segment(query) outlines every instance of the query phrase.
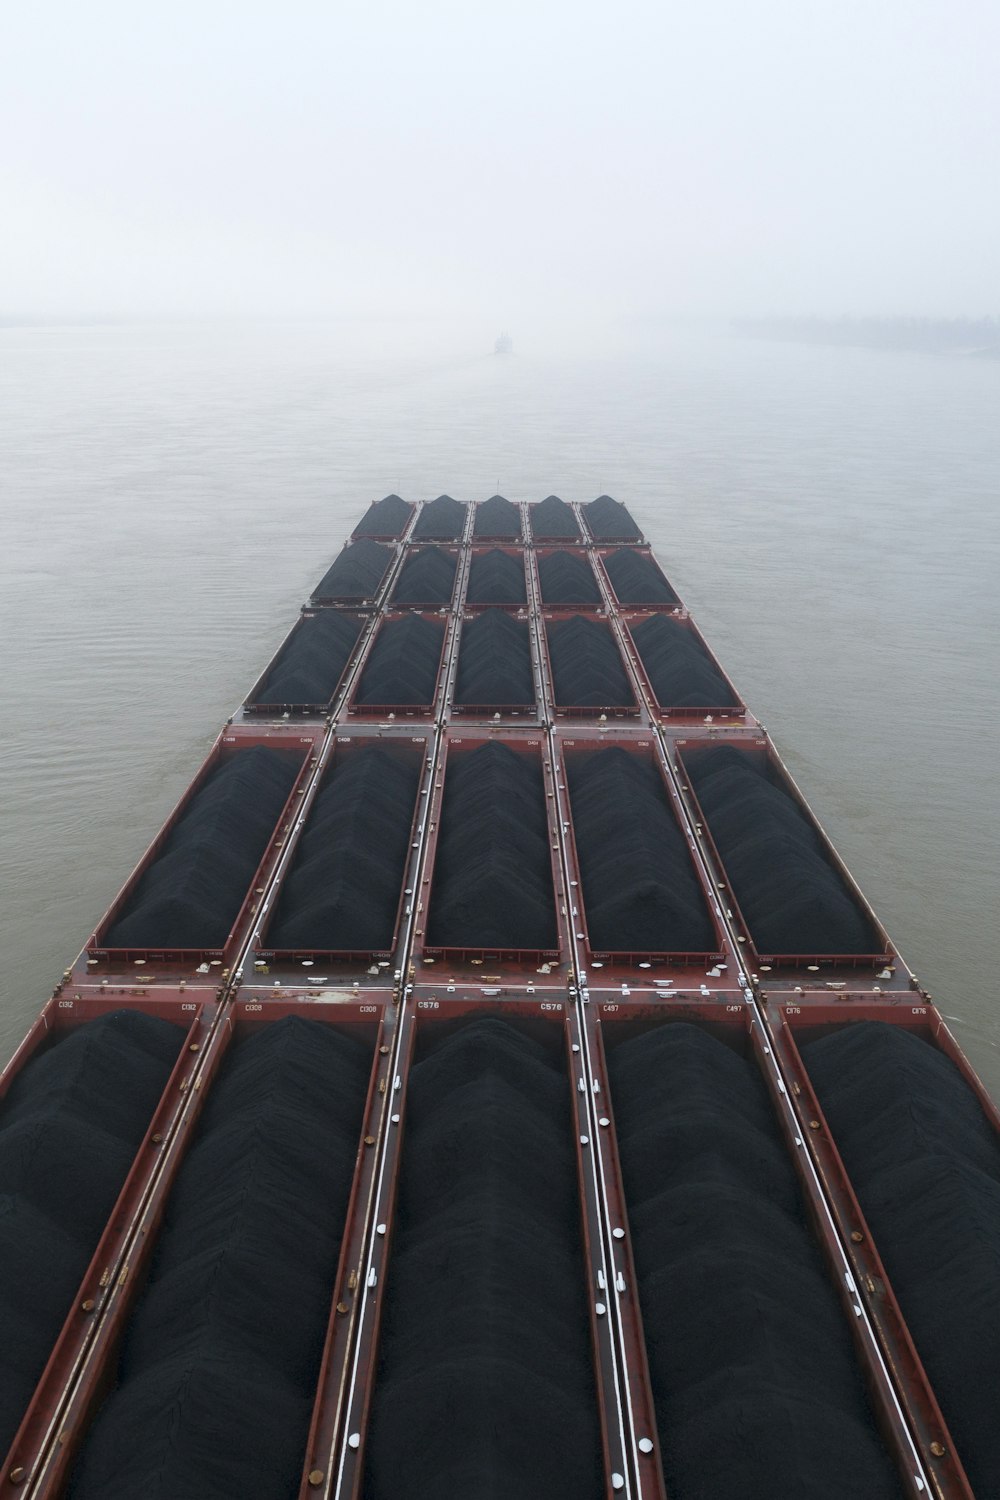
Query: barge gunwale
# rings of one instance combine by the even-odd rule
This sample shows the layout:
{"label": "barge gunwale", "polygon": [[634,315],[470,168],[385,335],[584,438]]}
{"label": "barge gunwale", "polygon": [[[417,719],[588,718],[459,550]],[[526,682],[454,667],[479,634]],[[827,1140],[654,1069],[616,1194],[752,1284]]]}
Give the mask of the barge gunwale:
{"label": "barge gunwale", "polygon": [[[385,604],[386,610],[396,613],[414,612],[423,613],[445,613],[458,607],[459,589],[462,582],[462,564],[466,549],[459,543],[422,542],[418,545],[407,545],[401,552],[399,569],[393,572]],[[450,595],[447,600],[401,601],[394,597],[404,570],[410,561],[430,551],[446,555],[454,560],[455,566]]]}
{"label": "barge gunwale", "polygon": [[[622,608],[618,618],[625,632],[631,665],[641,681],[645,694],[657,717],[668,721],[693,720],[697,722],[738,720],[745,721],[749,711],[741,696],[690,615],[682,610],[659,610],[645,606]],[[727,706],[688,707],[663,705],[659,700],[631,629],[657,614],[668,614],[697,641],[708,659],[730,691],[733,702]]]}
{"label": "barge gunwale", "polygon": [[797,1034],[823,1035],[863,1020],[881,1021],[917,1034],[952,1060],[981,1105],[994,1132],[1000,1137],[1000,1116],[940,1014],[930,1005],[853,1004],[848,1012],[838,1004],[795,1005],[781,1002],[767,1005],[766,1018],[772,1044],[790,1085],[790,1103],[824,1188],[842,1241],[850,1258],[859,1297],[863,1298],[888,1366],[896,1378],[897,1390],[941,1500],[976,1500],[929,1377],[922,1362],[836,1142],[813,1087],[807,1065],[798,1046]]}
{"label": "barge gunwale", "polygon": [[[254,895],[266,885],[268,873],[292,826],[298,797],[302,795],[311,767],[317,732],[307,734],[241,727],[239,731],[227,727],[217,739],[193,779],[115,897],[86,945],[85,953],[90,966],[165,965],[173,968],[203,965],[229,965],[255,907]],[[223,945],[216,948],[181,948],[164,945],[123,947],[108,945],[104,939],[147,871],[154,864],[187,805],[215,768],[243,751],[262,747],[297,753],[302,757],[298,772]]]}
{"label": "barge gunwale", "polygon": [[664,572],[649,543],[631,543],[630,550],[641,555],[647,560],[666,586],[676,597],[671,601],[637,601],[629,603],[620,600],[606,566],[606,558],[622,550],[627,544],[610,545],[596,542],[591,549],[597,565],[599,576],[615,608],[622,613],[637,611],[687,616],[688,612],[684,603]]}
{"label": "barge gunwale", "polygon": [[749,955],[753,958],[754,978],[764,972],[771,976],[767,983],[774,983],[774,969],[823,969],[893,968],[899,960],[887,933],[788,771],[769,738],[762,732],[751,739],[725,740],[730,746],[764,764],[774,772],[820,840],[826,859],[843,881],[850,895],[883,945],[881,949],[865,954],[765,954],[756,947],[753,935],[729,880],[725,865],[711,832],[711,827],[701,808],[688,771],[688,760],[691,755],[717,746],[721,741],[715,738],[699,738],[693,735],[678,739],[674,745],[675,768],[695,811],[699,835],[722,877],[718,889],[726,891],[726,903],[739,923]]}
{"label": "barge gunwale", "polygon": [[595,616],[591,610],[581,617],[603,628],[612,640],[633,700],[630,704],[574,705],[561,703],[558,698],[549,637],[549,626],[565,623],[580,616],[580,612],[575,606],[544,606],[540,612],[538,636],[541,648],[544,652],[549,681],[552,686],[552,705],[557,719],[637,719],[643,716],[644,706],[635,690],[629,670],[629,663],[622,653],[621,646],[611,621],[603,616]]}
{"label": "barge gunwale", "polygon": [[598,740],[584,739],[570,732],[560,740],[559,772],[563,783],[568,786],[568,761],[576,756],[599,754],[603,749],[617,748],[654,764],[663,789],[665,803],[685,844],[690,865],[716,938],[716,947],[710,951],[632,950],[599,949],[592,946],[586,915],[586,899],[576,839],[571,797],[567,798],[569,817],[563,828],[568,857],[579,882],[579,914],[574,916],[574,924],[582,928],[577,933],[590,963],[633,967],[637,964],[695,969],[702,972],[726,961],[728,956],[724,931],[715,894],[708,885],[694,845],[688,833],[675,795],[663,765],[656,736],[652,732],[640,739],[607,733]]}
{"label": "barge gunwale", "polygon": [[[695,1025],[719,1037],[756,1066],[766,1088],[785,1154],[798,1183],[810,1231],[819,1248],[830,1286],[839,1304],[861,1377],[884,1441],[896,1465],[904,1491],[920,1494],[923,1483],[914,1484],[913,1448],[897,1388],[889,1373],[895,1368],[890,1358],[882,1359],[866,1334],[866,1323],[856,1313],[857,1288],[843,1277],[844,1252],[839,1225],[829,1214],[821,1186],[821,1177],[809,1170],[802,1149],[802,1134],[808,1134],[789,1112],[788,1099],[769,1047],[770,1039],[747,1003],[726,1001],[711,1005],[662,1005],[630,1000],[599,1004],[592,1018],[597,1077],[604,1099],[606,1147],[623,1209],[622,1253],[628,1257],[628,1286],[636,1288],[633,1329],[642,1342],[630,1352],[642,1371],[648,1401],[653,1399],[632,1245],[633,1241],[615,1123],[614,1089],[610,1086],[605,1038],[616,1030],[644,1031],[679,1022]],[[959,1488],[942,1492],[939,1500],[974,1500]]]}
{"label": "barge gunwale", "polygon": [[[606,613],[606,608],[601,585],[602,579],[595,570],[590,549],[578,544],[555,545],[546,542],[533,548],[536,574],[538,579],[538,598],[540,608],[566,610],[577,613],[584,611]],[[555,554],[568,554],[585,565],[591,573],[598,596],[596,600],[550,602],[545,599],[541,578],[540,567],[545,560]]]}
{"label": "barge gunwale", "polygon": [[468,534],[468,539],[471,546],[477,547],[487,543],[506,544],[516,548],[522,547],[526,540],[526,529],[523,503],[515,501],[508,502],[516,507],[519,519],[518,524],[519,528],[517,533],[502,533],[478,532],[476,529],[478,517],[482,506],[489,503],[480,501],[469,505],[472,512],[471,528]]}
{"label": "barge gunwale", "polygon": [[558,852],[558,830],[554,827],[551,804],[551,784],[546,792],[546,809],[556,942],[556,947],[544,948],[430,944],[425,937],[434,898],[434,880],[448,765],[452,756],[469,754],[491,742],[498,742],[519,754],[539,758],[542,767],[543,781],[552,784],[552,768],[546,736],[535,728],[519,736],[506,727],[486,733],[471,725],[458,735],[450,734],[445,742],[429,811],[428,850],[421,886],[421,901],[424,926],[414,929],[414,952],[417,963],[445,962],[482,964],[495,960],[505,964],[558,965],[572,949],[566,929],[566,903]]}
{"label": "barge gunwale", "polygon": [[617,537],[606,535],[598,536],[591,526],[588,515],[588,506],[597,502],[583,502],[574,506],[580,522],[582,535],[586,538],[588,543],[596,547],[614,547],[631,546],[649,548],[649,543],[636,524],[638,536],[625,536]]}
{"label": "barge gunwale", "polygon": [[[354,1174],[342,1240],[341,1253],[307,1441],[299,1493],[303,1500],[315,1497],[318,1487],[332,1474],[338,1442],[341,1438],[349,1383],[349,1362],[368,1290],[357,1275],[364,1248],[365,1232],[374,1204],[378,1179],[379,1145],[385,1137],[387,1111],[395,1100],[391,1039],[398,1021],[387,1002],[374,1006],[369,1002],[358,1004],[359,1018],[378,1009],[379,1019],[374,1062],[364,1114],[358,1166]],[[285,1013],[284,1001],[274,1005],[275,1020]],[[303,1013],[313,1016],[315,1006],[310,996]]]}
{"label": "barge gunwale", "polygon": [[[488,545],[479,545],[478,538],[476,543],[465,548],[468,559],[465,585],[459,606],[463,612],[467,610],[480,612],[490,609],[498,609],[513,614],[528,613],[530,607],[527,576],[527,555],[523,546],[501,541]],[[469,598],[469,589],[472,583],[472,572],[475,562],[486,555],[498,552],[516,559],[521,564],[526,596],[520,601],[506,603],[474,600]]]}
{"label": "barge gunwale", "polygon": [[[281,879],[275,881],[266,910],[254,933],[253,964],[302,962],[303,959],[380,961],[390,962],[397,947],[407,898],[405,865],[402,872],[391,941],[384,949],[287,948],[267,945],[268,932],[278,909],[282,894]],[[425,742],[420,739],[381,736],[375,739],[336,732],[321,774],[317,780],[313,802],[344,757],[360,753],[368,746],[375,744],[394,753],[425,759]],[[423,809],[423,799],[420,793],[420,776],[418,782],[408,836],[408,847],[412,850]],[[291,851],[287,874],[294,870],[299,844],[307,833],[312,809],[311,805],[295,835],[295,846]]]}
{"label": "barge gunwale", "polygon": [[0,1497],[41,1493],[33,1487],[41,1476],[47,1452],[58,1431],[60,1448],[65,1449],[72,1422],[68,1406],[74,1382],[91,1359],[110,1305],[135,1269],[131,1249],[135,1227],[144,1213],[169,1144],[179,1135],[183,1111],[189,1101],[193,1074],[199,1064],[189,1055],[202,1053],[211,1041],[219,1014],[215,998],[179,1000],[144,993],[139,1003],[125,1003],[118,993],[85,997],[51,998],[0,1077],[0,1098],[4,1097],[14,1079],[56,1032],[75,1028],[108,1013],[126,1007],[188,1027],[178,1043],[178,1055],[78,1289],[67,1310],[66,1317],[0,1472]]}
{"label": "barge gunwale", "polygon": [[[308,994],[319,999],[332,995],[342,998],[378,997],[387,985],[399,991],[419,889],[417,876],[422,864],[428,824],[427,805],[432,794],[441,725],[425,720],[421,722],[386,723],[368,719],[345,720],[329,727],[317,765],[317,774],[306,793],[301,814],[276,866],[270,891],[261,906],[256,926],[250,931],[244,969],[236,977],[243,981],[240,995],[262,988],[264,998],[296,997]],[[389,963],[378,961],[379,974],[371,975],[371,960],[367,956],[353,969],[344,959],[333,958],[337,967],[333,975],[304,974],[304,968],[313,969],[313,960],[295,956],[284,966],[254,953],[270,904],[280,899],[282,885],[296,856],[298,840],[313,804],[322,774],[338,744],[355,746],[397,743],[417,751],[423,761],[417,797],[418,809],[402,884],[406,903],[395,953]]]}
{"label": "barge gunwale", "polygon": [[[541,706],[543,702],[540,668],[534,644],[533,617],[530,603],[519,606],[515,614],[512,607],[488,605],[467,605],[461,610],[455,660],[456,667],[455,686],[449,705],[453,720],[461,720],[463,726],[475,719],[485,720],[508,719],[541,726],[542,720]],[[467,625],[480,618],[493,609],[502,609],[514,619],[528,627],[528,637],[534,698],[532,702],[520,704],[484,703],[479,704],[459,702],[457,698],[457,670],[460,663],[464,632]]]}
{"label": "barge gunwale", "polygon": [[[362,540],[373,540],[385,544],[389,544],[405,540],[411,528],[417,507],[415,502],[403,502],[408,508],[408,517],[402,528],[392,534],[368,532],[360,529],[364,523],[365,517],[362,518],[351,532],[351,541]],[[370,503],[369,511],[382,501]],[[382,500],[402,497],[385,496]]]}
{"label": "barge gunwale", "polygon": [[[0,1497],[17,1496],[24,1500],[63,1500],[75,1458],[100,1404],[114,1382],[121,1341],[145,1281],[173,1186],[196,1136],[207,1098],[227,1053],[237,1035],[295,1014],[370,1038],[373,1056],[365,1109],[359,1133],[358,1160],[367,1152],[366,1138],[371,1130],[371,1112],[380,1110],[383,1095],[376,1091],[381,1064],[382,1018],[380,1006],[322,1006],[312,996],[304,1003],[284,1001],[277,1007],[249,1001],[240,1012],[230,1001],[219,1011],[201,1057],[197,1082],[193,1076],[183,1094],[191,1112],[172,1138],[163,1138],[160,1173],[146,1187],[146,1201],[132,1225],[125,1273],[109,1284],[90,1344],[66,1391],[57,1442],[43,1454],[27,1482],[10,1480],[9,1469],[0,1481]],[[338,1268],[331,1290],[330,1313],[324,1350],[332,1369],[338,1292],[350,1278],[346,1219]],[[358,1173],[355,1169],[350,1202],[354,1203]]]}
{"label": "barge gunwale", "polygon": [[347,609],[337,612],[345,616],[357,615],[359,623],[358,634],[349,652],[343,668],[328,698],[323,702],[297,703],[283,703],[261,699],[261,692],[306,620],[314,618],[324,612],[322,606],[303,605],[299,616],[253,685],[241,707],[242,714],[253,719],[264,717],[315,717],[329,714],[345,682],[349,676],[354,662],[363,651],[377,615],[373,608]]}
{"label": "barge gunwale", "polygon": [[[375,588],[369,596],[357,595],[320,595],[318,591],[325,579],[326,574],[321,578],[316,591],[311,593],[303,607],[314,609],[333,609],[355,611],[374,607],[381,598],[388,579],[395,576],[396,569],[404,550],[405,544],[394,539],[384,540],[366,537],[356,539],[360,541],[378,541],[380,545],[386,546],[390,553],[384,570]],[[343,546],[326,571],[327,574],[336,563],[356,541],[350,538]]]}
{"label": "barge gunwale", "polygon": [[[442,682],[442,670],[449,650],[450,638],[448,623],[451,616],[450,606],[437,609],[384,608],[380,614],[376,627],[367,638],[363,655],[356,658],[356,673],[346,708],[347,714],[361,718],[388,719],[426,719],[434,716]],[[434,685],[430,701],[419,704],[377,703],[359,703],[356,698],[365,674],[384,628],[389,624],[408,619],[414,614],[425,620],[442,626],[442,640],[434,675]]]}
{"label": "barge gunwale", "polygon": [[535,514],[538,503],[529,503],[527,507],[527,516],[523,533],[524,545],[531,548],[563,545],[584,547],[591,544],[580,522],[576,511],[570,506],[577,529],[575,534],[554,535],[536,531]]}
{"label": "barge gunwale", "polygon": [[[563,1030],[569,1106],[577,1125],[575,1147],[584,1275],[580,1285],[581,1307],[588,1302],[592,1361],[598,1420],[603,1444],[606,1496],[618,1495],[624,1459],[620,1429],[620,1408],[616,1363],[608,1334],[609,1320],[598,1310],[601,1282],[597,1273],[604,1265],[600,1218],[586,1175],[590,1130],[587,1094],[576,1085],[574,1071],[581,1047],[574,1007],[565,1001],[509,1000],[498,1006],[491,1002],[445,997],[419,1000],[400,1016],[399,1063],[394,1085],[394,1110],[386,1132],[386,1151],[374,1212],[386,1231],[373,1241],[369,1263],[360,1267],[359,1285],[370,1288],[363,1310],[346,1413],[348,1440],[340,1445],[338,1472],[325,1471],[318,1487],[320,1500],[362,1500],[365,1475],[365,1448],[377,1375],[386,1285],[392,1273],[392,1255],[399,1184],[404,1162],[407,1090],[420,1034],[490,1015],[550,1031]],[[299,1500],[317,1495],[317,1487],[303,1488]]]}
{"label": "barge gunwale", "polygon": [[[418,503],[417,512],[407,536],[408,543],[415,547],[427,544],[452,544],[459,546],[466,542],[472,521],[472,506],[467,502],[458,501],[453,497],[443,494],[430,501],[422,501]],[[424,520],[425,514],[429,507],[444,498],[449,498],[464,509],[464,516],[460,528],[447,535],[437,534],[431,531],[420,533],[420,528]]]}

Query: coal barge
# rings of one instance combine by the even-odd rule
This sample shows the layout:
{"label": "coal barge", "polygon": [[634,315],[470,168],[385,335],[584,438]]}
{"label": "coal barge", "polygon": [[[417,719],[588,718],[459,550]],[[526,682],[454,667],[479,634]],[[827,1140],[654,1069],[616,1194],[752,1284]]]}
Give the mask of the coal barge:
{"label": "coal barge", "polygon": [[85,1500],[413,1500],[460,1495],[470,1500],[742,1500],[1000,1496],[1000,1432],[993,1409],[1000,1370],[1000,1148],[997,1111],[621,504],[513,503],[498,494],[475,506],[445,496],[417,506],[392,495],[370,507],[2,1074],[0,1085],[1,1496]]}

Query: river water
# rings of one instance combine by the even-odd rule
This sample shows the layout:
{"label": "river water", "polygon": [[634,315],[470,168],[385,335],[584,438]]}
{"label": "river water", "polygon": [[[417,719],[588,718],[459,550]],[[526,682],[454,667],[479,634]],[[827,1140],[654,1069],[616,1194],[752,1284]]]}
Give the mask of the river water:
{"label": "river water", "polygon": [[995,794],[1000,698],[1000,363],[947,357],[747,342],[710,330],[636,332],[599,351],[525,338],[508,359],[482,353],[491,341],[463,330],[265,323],[0,329],[0,628],[8,687],[0,775],[0,1051],[6,1056],[87,936],[369,500],[394,489],[408,498],[485,498],[497,488],[514,499],[590,499],[605,490],[628,503],[736,684],[771,731],[806,794],[908,960],[939,1003],[991,1088],[1000,1095],[1000,1030],[992,950],[1000,909],[1000,800]]}

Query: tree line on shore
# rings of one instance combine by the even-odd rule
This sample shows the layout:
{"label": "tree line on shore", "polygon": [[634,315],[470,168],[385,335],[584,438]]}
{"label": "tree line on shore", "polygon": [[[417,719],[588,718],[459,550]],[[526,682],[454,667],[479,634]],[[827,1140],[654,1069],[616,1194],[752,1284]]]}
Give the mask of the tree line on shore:
{"label": "tree line on shore", "polygon": [[1000,354],[1000,318],[989,316],[978,318],[858,317],[845,316],[840,318],[796,317],[743,318],[733,320],[733,331],[742,336],[814,343],[886,348]]}

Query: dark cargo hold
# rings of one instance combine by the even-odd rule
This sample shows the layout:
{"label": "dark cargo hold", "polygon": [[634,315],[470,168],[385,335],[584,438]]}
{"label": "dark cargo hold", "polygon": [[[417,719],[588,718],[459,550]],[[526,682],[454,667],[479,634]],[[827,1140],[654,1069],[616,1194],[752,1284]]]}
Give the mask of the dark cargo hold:
{"label": "dark cargo hold", "polygon": [[670,809],[660,774],[652,763],[619,747],[566,755],[575,842],[579,860],[590,947],[597,952],[710,953],[717,948],[717,942],[686,841]]}
{"label": "dark cargo hold", "polygon": [[485,538],[519,538],[521,533],[521,517],[519,508],[510,501],[497,494],[476,506],[474,525],[474,536]]}
{"label": "dark cargo hold", "polygon": [[372,503],[362,519],[352,533],[353,538],[366,537],[401,537],[405,531],[414,507],[395,494],[391,494],[380,501]]}
{"label": "dark cargo hold", "polygon": [[642,535],[632,516],[624,505],[604,494],[582,508],[590,534],[596,541],[642,541]]}
{"label": "dark cargo hold", "polygon": [[321,785],[295,854],[266,942],[269,948],[320,951],[385,951],[392,947],[422,761],[419,751],[385,749],[373,744],[345,753]]}
{"label": "dark cargo hold", "polygon": [[465,527],[467,506],[446,495],[441,495],[435,500],[424,505],[416,523],[412,536],[413,540],[455,540],[461,537]]}
{"label": "dark cargo hold", "polygon": [[598,584],[587,561],[568,552],[556,552],[538,558],[539,578],[543,602],[547,605],[559,605],[602,604],[602,598]]}
{"label": "dark cargo hold", "polygon": [[622,605],[675,604],[679,602],[677,595],[667,582],[650,556],[632,549],[625,548],[603,557],[603,561],[618,600]]}
{"label": "dark cargo hold", "polygon": [[460,648],[455,701],[461,705],[531,706],[535,700],[531,657],[529,625],[500,610],[489,610],[476,619],[467,621],[463,627]]}
{"label": "dark cargo hold", "polygon": [[355,699],[358,705],[430,706],[433,702],[444,639],[445,627],[443,623],[413,614],[401,619],[386,620],[380,628],[362,675]]}
{"label": "dark cargo hold", "polygon": [[547,951],[557,944],[552,872],[542,765],[537,755],[518,753],[493,740],[468,753],[450,753],[446,767],[443,804],[430,903],[428,947]]}
{"label": "dark cargo hold", "polygon": [[372,600],[377,596],[381,584],[393,558],[393,548],[371,540],[359,540],[343,550],[311,595],[313,602],[344,600]]}
{"label": "dark cargo hold", "polygon": [[448,604],[451,599],[457,567],[457,557],[434,546],[411,551],[400,572],[392,597],[393,604]]}
{"label": "dark cargo hold", "polygon": [[616,642],[607,626],[597,621],[580,616],[574,616],[567,620],[549,623],[546,628],[554,682],[554,696],[556,704],[569,707],[633,707],[635,700]]}
{"label": "dark cargo hold", "polygon": [[877,954],[883,945],[829,859],[820,837],[790,794],[764,768],[733,747],[720,746],[692,756],[688,767],[692,783],[757,951],[766,955],[824,955]]}
{"label": "dark cargo hold", "polygon": [[802,1055],[915,1343],[976,1496],[985,1498],[1000,1493],[1000,1432],[995,1408],[1000,1379],[1000,1147],[993,1129],[955,1064],[931,1044],[899,1027],[877,1022],[860,1022],[802,1046]]}
{"label": "dark cargo hold", "polygon": [[104,948],[222,950],[304,761],[299,753],[257,746],[225,756],[185,805],[151,865],[147,868],[108,932],[100,940]]}
{"label": "dark cargo hold", "polygon": [[596,1399],[592,1370],[570,1092],[561,1046],[542,1045],[505,1020],[490,1017],[469,1021],[424,1045],[411,1071],[393,1253],[388,1267],[383,1332],[367,1454],[365,1500],[494,1500],[600,1500],[604,1493]]}
{"label": "dark cargo hold", "polygon": [[114,1011],[60,1034],[53,1044],[27,1061],[0,1105],[0,1454],[7,1453],[154,1114],[184,1040],[185,1028],[134,1010]]}
{"label": "dark cargo hold", "polygon": [[530,515],[532,536],[534,540],[557,539],[578,539],[580,535],[579,525],[572,509],[568,504],[555,495],[549,495],[545,500],[530,507]]}
{"label": "dark cargo hold", "polygon": [[667,1491],[672,1500],[834,1500],[842,1495],[872,1500],[900,1500],[901,1487],[873,1424],[845,1318],[805,1217],[795,1172],[783,1146],[762,1079],[755,1065],[699,1027],[675,1021],[609,1047],[609,1072]]}
{"label": "dark cargo hold", "polygon": [[522,604],[526,602],[526,585],[522,558],[496,549],[473,557],[471,565],[466,600],[469,605],[500,604]]}
{"label": "dark cargo hold", "polygon": [[330,611],[303,618],[269,675],[252,700],[257,705],[326,705],[332,698],[363,627],[363,621],[352,615]]}
{"label": "dark cargo hold", "polygon": [[198,1137],[181,1169],[149,1278],[125,1336],[117,1385],[98,1414],[84,1445],[71,1491],[74,1500],[288,1500],[298,1492],[370,1073],[369,1048],[319,1022],[289,1016],[235,1042],[209,1097]]}
{"label": "dark cargo hold", "polygon": [[664,708],[729,708],[738,706],[730,688],[694,632],[667,615],[657,614],[631,626],[631,633],[657,701]]}

